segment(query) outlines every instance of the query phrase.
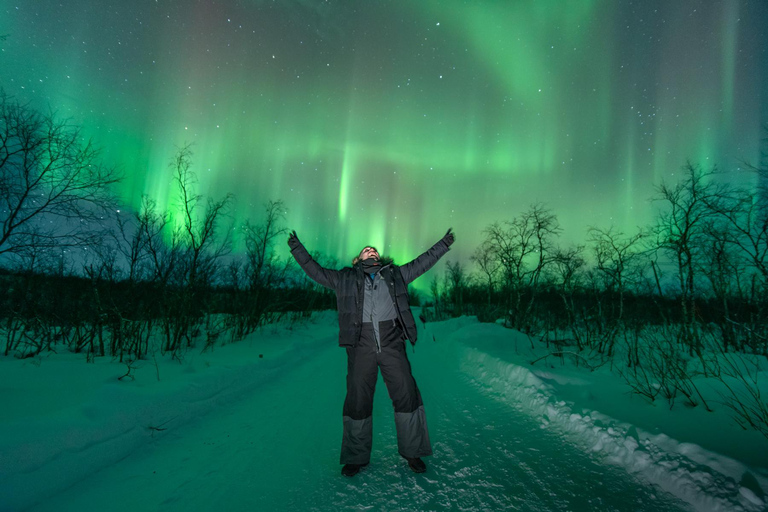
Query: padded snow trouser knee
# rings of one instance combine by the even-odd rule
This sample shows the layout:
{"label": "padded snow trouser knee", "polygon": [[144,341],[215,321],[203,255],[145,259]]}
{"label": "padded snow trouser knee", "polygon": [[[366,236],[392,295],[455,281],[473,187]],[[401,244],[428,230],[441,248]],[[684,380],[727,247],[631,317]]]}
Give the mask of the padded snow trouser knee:
{"label": "padded snow trouser knee", "polygon": [[390,321],[380,323],[381,348],[376,344],[371,324],[363,324],[361,339],[357,346],[347,348],[348,361],[347,392],[343,410],[343,435],[340,464],[364,464],[369,463],[372,445],[372,414],[374,393],[379,367],[394,407],[399,454],[407,458],[424,457],[432,454],[422,399],[411,371],[411,367],[406,355],[405,346],[400,329]]}

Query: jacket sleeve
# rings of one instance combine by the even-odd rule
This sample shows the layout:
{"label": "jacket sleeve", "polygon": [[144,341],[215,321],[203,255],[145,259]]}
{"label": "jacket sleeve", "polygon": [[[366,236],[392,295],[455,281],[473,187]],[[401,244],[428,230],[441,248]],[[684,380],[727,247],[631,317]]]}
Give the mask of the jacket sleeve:
{"label": "jacket sleeve", "polygon": [[413,281],[427,271],[449,250],[449,246],[441,239],[428,250],[407,264],[400,266],[400,270],[406,285]]}
{"label": "jacket sleeve", "polygon": [[339,280],[339,271],[324,268],[317,263],[310,255],[303,245],[299,243],[300,244],[291,250],[291,254],[303,270],[312,280],[325,287],[336,290]]}

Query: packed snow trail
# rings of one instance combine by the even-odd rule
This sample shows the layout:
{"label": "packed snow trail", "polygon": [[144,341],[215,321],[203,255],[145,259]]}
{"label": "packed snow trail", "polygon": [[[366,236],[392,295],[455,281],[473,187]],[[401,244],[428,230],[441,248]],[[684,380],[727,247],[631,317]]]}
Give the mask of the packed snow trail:
{"label": "packed snow trail", "polygon": [[255,392],[179,428],[161,433],[148,444],[118,463],[105,468],[31,509],[37,511],[75,511],[85,510],[189,512],[195,510],[523,510],[530,511],[691,510],[686,504],[658,489],[638,481],[619,468],[602,464],[568,443],[556,432],[542,429],[539,424],[498,399],[460,370],[460,360],[465,349],[460,343],[423,341],[409,357],[424,399],[434,452],[425,475],[412,474],[397,453],[392,407],[381,377],[377,385],[374,409],[374,444],[371,464],[354,478],[342,478],[338,462],[346,368],[345,351],[336,347],[334,337],[317,338],[318,350],[311,357],[297,358]]}

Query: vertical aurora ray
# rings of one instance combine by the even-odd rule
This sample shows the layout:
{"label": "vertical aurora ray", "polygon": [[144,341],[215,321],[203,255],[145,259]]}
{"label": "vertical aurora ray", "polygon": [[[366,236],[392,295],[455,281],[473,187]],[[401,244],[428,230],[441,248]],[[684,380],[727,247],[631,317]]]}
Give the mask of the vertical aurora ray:
{"label": "vertical aurora ray", "polygon": [[624,166],[625,174],[625,183],[624,200],[625,206],[622,226],[631,226],[634,221],[633,215],[635,202],[634,183],[635,163],[636,159],[635,150],[635,126],[634,119],[629,118],[624,125],[628,127],[627,139],[625,153],[625,162]]}
{"label": "vertical aurora ray", "polygon": [[723,26],[722,45],[722,70],[721,74],[722,78],[723,104],[723,114],[721,122],[723,126],[727,128],[731,126],[733,119],[733,111],[735,88],[735,71],[738,49],[737,45],[738,37],[739,9],[738,2],[734,0],[723,1],[723,9],[722,22]]}
{"label": "vertical aurora ray", "polygon": [[349,185],[351,170],[351,152],[349,148],[345,148],[344,153],[343,161],[339,183],[338,206],[338,220],[341,225],[347,221],[347,214],[349,198]]}

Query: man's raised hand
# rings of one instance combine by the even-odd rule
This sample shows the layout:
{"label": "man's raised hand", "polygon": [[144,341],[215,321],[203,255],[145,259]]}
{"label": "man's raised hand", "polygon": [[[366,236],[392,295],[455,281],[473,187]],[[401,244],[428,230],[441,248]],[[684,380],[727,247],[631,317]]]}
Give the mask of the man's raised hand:
{"label": "man's raised hand", "polygon": [[290,234],[289,233],[288,244],[289,246],[292,250],[297,247],[301,245],[301,243],[298,238],[295,230],[292,230]]}
{"label": "man's raised hand", "polygon": [[453,244],[455,240],[455,236],[452,231],[452,228],[449,228],[442,240],[446,243],[447,247]]}

